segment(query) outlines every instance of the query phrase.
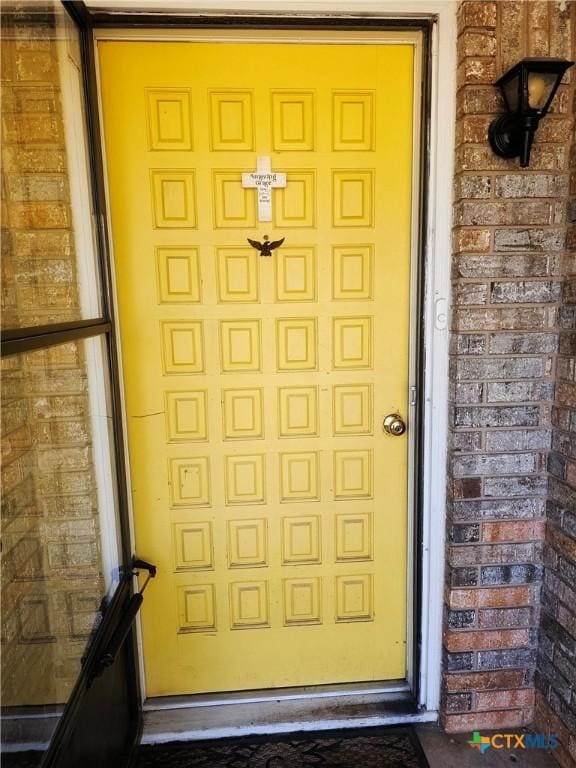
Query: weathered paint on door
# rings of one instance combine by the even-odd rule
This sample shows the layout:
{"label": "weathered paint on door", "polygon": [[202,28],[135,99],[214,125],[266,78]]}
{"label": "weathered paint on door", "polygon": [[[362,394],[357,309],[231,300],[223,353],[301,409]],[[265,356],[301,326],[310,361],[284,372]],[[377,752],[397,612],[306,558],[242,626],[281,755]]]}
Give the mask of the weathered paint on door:
{"label": "weathered paint on door", "polygon": [[[407,440],[384,435],[381,424],[386,413],[407,410],[414,54],[412,45],[111,42],[99,43],[104,121],[122,350],[137,553],[158,564],[158,577],[147,591],[142,615],[147,694],[158,695],[403,678],[406,654]],[[287,172],[287,188],[272,190],[272,223],[258,223],[257,190],[241,187],[241,173],[255,170],[258,156],[270,156],[272,171]],[[246,241],[286,238],[270,257],[262,257]]]}

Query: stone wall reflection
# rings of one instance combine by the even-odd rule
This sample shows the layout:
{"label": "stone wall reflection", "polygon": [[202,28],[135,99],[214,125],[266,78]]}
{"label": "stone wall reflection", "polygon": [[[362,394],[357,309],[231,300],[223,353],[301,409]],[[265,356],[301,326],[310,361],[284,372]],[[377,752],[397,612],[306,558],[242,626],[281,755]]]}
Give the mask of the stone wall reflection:
{"label": "stone wall reflection", "polygon": [[[4,358],[2,368],[3,549],[2,554],[2,706],[58,705],[67,701],[78,674],[82,655],[97,617],[104,590],[100,561],[97,499],[91,443],[89,403],[84,341]],[[79,319],[80,313],[59,80],[58,55],[66,48],[58,44],[53,5],[28,2],[2,5],[2,89],[2,307],[4,328],[24,327]]]}

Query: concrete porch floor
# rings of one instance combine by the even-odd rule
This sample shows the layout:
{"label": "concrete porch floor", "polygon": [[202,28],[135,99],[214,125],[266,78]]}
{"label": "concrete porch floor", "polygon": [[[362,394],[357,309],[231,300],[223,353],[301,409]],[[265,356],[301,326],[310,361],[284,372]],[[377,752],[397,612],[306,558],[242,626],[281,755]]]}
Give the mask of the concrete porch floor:
{"label": "concrete porch floor", "polygon": [[[517,765],[523,768],[558,768],[558,764],[549,750],[535,749],[513,750],[497,750],[491,747],[482,755],[479,751],[470,747],[467,743],[471,737],[471,733],[453,734],[447,734],[434,724],[416,725],[416,731],[431,768],[502,768]],[[481,731],[482,735],[488,735],[499,732],[510,733],[528,733],[527,729],[512,729],[506,728],[501,731]]]}

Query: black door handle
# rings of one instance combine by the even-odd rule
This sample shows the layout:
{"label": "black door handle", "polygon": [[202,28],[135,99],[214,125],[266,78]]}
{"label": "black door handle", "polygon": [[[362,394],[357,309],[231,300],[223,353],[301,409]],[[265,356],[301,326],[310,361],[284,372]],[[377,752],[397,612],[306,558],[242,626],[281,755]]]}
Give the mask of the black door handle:
{"label": "black door handle", "polygon": [[121,618],[114,630],[103,652],[96,662],[92,673],[89,678],[89,684],[113,664],[117,655],[130,631],[133,622],[143,602],[143,594],[151,578],[155,578],[157,570],[155,566],[143,560],[137,558],[133,560],[130,576],[134,576],[141,570],[146,570],[148,575],[140,591],[131,597]]}

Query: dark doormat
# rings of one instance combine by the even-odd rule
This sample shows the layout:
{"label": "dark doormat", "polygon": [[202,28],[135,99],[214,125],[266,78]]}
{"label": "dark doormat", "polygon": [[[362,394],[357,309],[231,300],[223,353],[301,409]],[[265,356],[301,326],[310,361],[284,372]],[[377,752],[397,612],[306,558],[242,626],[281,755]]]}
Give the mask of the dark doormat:
{"label": "dark doormat", "polygon": [[342,768],[429,768],[421,746],[413,729],[365,728],[358,729],[292,734],[273,737],[248,737],[215,741],[191,742],[180,742],[161,745],[143,746],[139,748],[135,768],[301,768],[331,766]]}

